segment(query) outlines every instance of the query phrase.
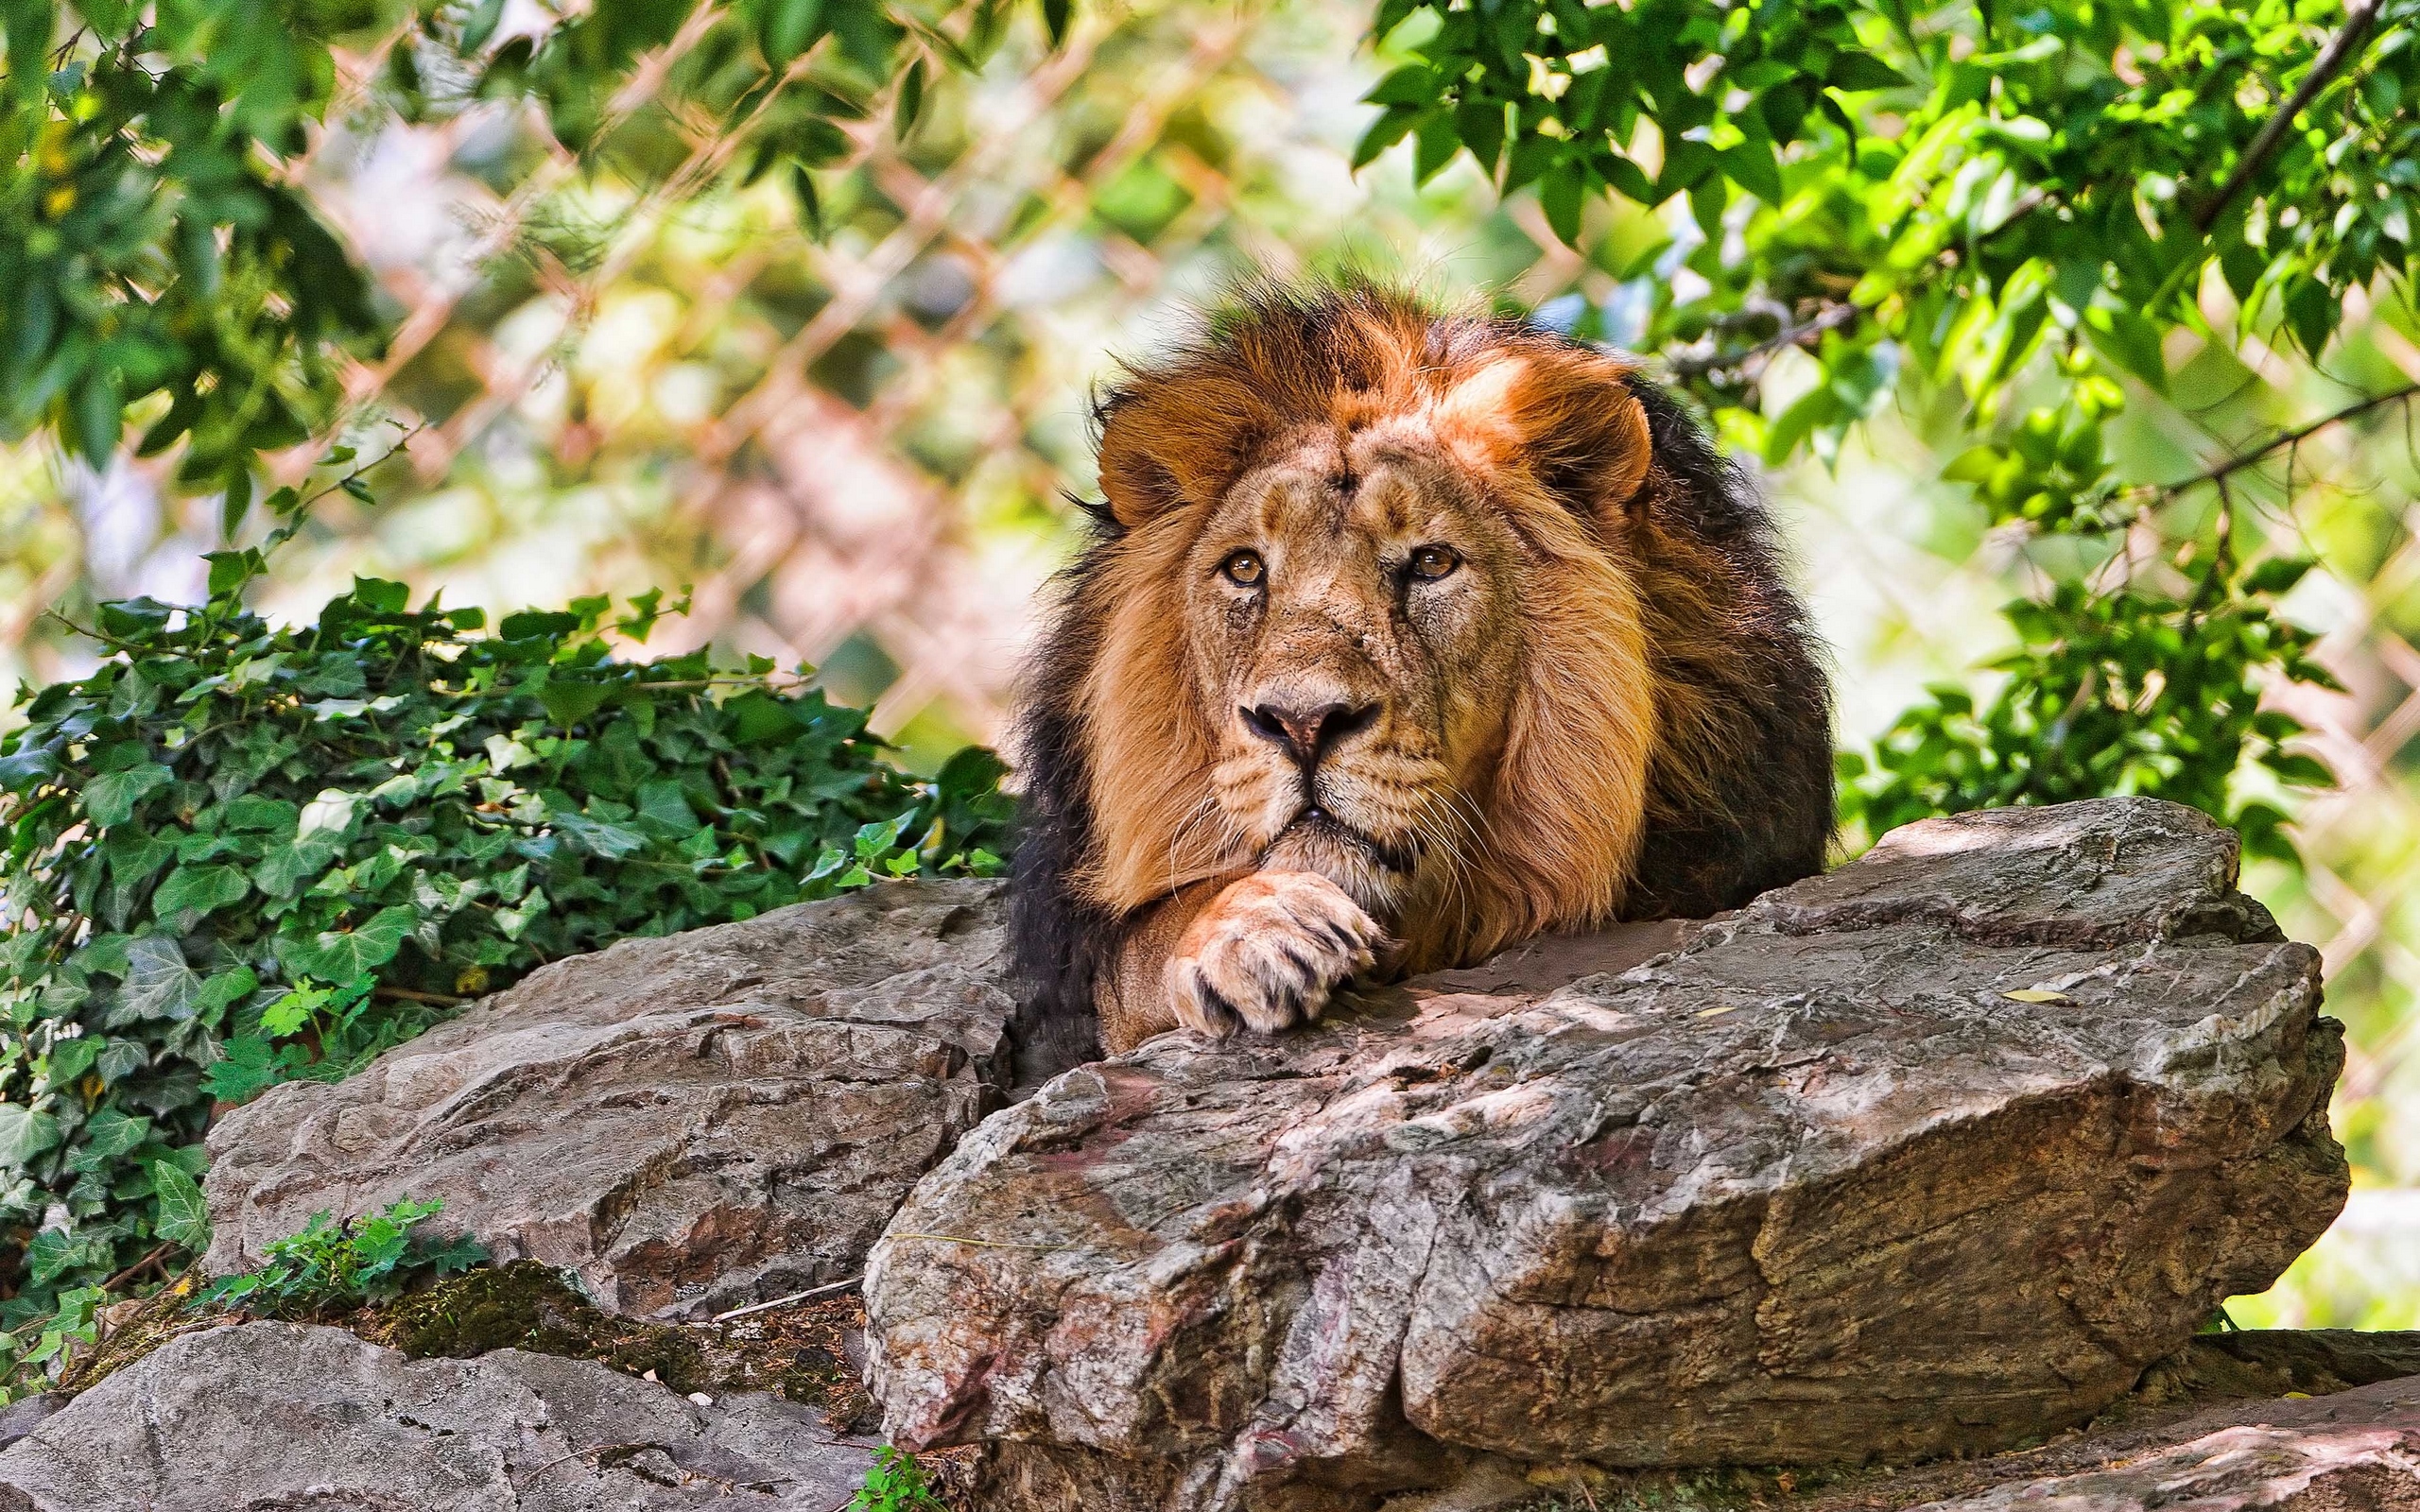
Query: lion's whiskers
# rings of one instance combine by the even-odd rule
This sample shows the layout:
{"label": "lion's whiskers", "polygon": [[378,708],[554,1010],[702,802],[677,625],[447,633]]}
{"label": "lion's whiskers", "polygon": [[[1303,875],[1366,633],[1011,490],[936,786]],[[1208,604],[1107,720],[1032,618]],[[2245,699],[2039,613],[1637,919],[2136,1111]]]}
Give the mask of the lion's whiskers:
{"label": "lion's whiskers", "polygon": [[[1168,849],[1168,894],[1172,895],[1178,890],[1182,858],[1189,836],[1204,818],[1217,817],[1223,828],[1228,828],[1225,813],[1215,793],[1205,793],[1188,813],[1172,836]],[[1234,836],[1230,834],[1223,838],[1231,845]],[[1221,851],[1228,848],[1222,843]]]}

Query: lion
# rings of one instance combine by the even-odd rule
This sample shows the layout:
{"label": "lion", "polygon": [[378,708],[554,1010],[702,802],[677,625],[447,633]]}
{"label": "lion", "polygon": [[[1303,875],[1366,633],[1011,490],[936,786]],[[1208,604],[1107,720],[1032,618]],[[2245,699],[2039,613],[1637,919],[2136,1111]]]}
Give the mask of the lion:
{"label": "lion", "polygon": [[1834,827],[1830,689],[1804,610],[1784,580],[1774,528],[1755,491],[1675,403],[1622,358],[1518,319],[1448,313],[1365,279],[1243,286],[1173,353],[1127,368],[1095,402],[1101,498],[1023,679],[1011,737],[1027,815],[1012,878],[1011,951],[1043,1022],[1097,1013],[1112,1054],[1167,1030],[1275,1032],[1316,1016],[1347,984],[1476,963],[1527,937],[1624,919],[1710,914],[1822,868]]}

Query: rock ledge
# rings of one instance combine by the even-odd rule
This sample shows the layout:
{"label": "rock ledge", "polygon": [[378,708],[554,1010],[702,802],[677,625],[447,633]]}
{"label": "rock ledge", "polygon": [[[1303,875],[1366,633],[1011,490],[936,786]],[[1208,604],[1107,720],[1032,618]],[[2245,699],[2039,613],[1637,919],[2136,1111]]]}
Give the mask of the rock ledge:
{"label": "rock ledge", "polygon": [[1312,1030],[1269,1042],[1164,1037],[1121,1058],[1070,1072],[983,1125],[921,1184],[875,1249],[867,1291],[887,1433],[908,1446],[996,1440],[997,1506],[1364,1512],[1395,1494],[1557,1460],[1633,1467],[1810,1463],[1992,1451],[2084,1421],[2185,1341],[2224,1296],[2264,1288],[2340,1209],[2347,1177],[2324,1109],[2342,1055],[2339,1028],[2319,1015],[2318,960],[2235,889],[2235,838],[2189,809],[2118,799],[1910,825],[1841,871],[1772,893],[1732,919],[1661,934],[1679,947],[1639,965],[1637,930],[1552,945],[1562,986],[1530,967],[1415,982]]}

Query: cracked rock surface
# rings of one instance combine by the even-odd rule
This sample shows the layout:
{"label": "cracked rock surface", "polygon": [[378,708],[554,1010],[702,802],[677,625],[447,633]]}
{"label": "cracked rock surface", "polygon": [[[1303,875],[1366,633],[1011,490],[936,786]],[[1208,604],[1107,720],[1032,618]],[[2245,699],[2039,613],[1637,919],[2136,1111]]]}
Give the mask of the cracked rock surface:
{"label": "cracked rock surface", "polygon": [[985,881],[888,885],[670,937],[633,940],[545,968],[337,1084],[289,1083],[226,1115],[211,1132],[207,1194],[216,1230],[204,1268],[218,1275],[255,1267],[266,1242],[301,1230],[316,1211],[354,1215],[404,1197],[445,1199],[433,1228],[472,1232],[502,1262],[527,1257],[579,1274],[589,1294],[613,1312],[685,1318],[850,1277],[907,1191],[998,1102],[1010,1080],[1015,1004],[1004,985],[1003,885]]}
{"label": "cracked rock surface", "polygon": [[2316,1399],[2230,1404],[2152,1428],[2121,1431],[2056,1445],[2031,1453],[1914,1471],[1846,1494],[1814,1497],[1797,1512],[1856,1512],[1858,1508],[1890,1507],[1927,1512],[2138,1512],[2185,1507],[2200,1512],[2406,1512],[2420,1507],[2420,1378],[2405,1377]]}
{"label": "cracked rock surface", "polygon": [[595,1364],[505,1349],[472,1360],[411,1360],[337,1329],[260,1322],[184,1335],[83,1394],[0,1453],[0,1512],[251,1512],[256,1509],[487,1512],[826,1512],[847,1502],[871,1463],[872,1441],[836,1436],[812,1410],[759,1394],[734,1395],[704,1404]]}
{"label": "cracked rock surface", "polygon": [[982,1125],[920,1184],[874,1251],[866,1290],[886,1432],[909,1447],[992,1440],[995,1507],[1366,1512],[1393,1496],[1561,1461],[1628,1467],[1822,1463],[1993,1451],[2083,1422],[2184,1342],[2224,1297],[2263,1289],[2340,1210],[2347,1169],[2325,1121],[2342,1032],[2320,1013],[2319,960],[2236,890],[2235,837],[2193,811],[2149,799],[2115,799],[1934,819],[1895,832],[1858,862],[1706,924],[1635,926],[1533,949],[1525,964],[1414,981],[1302,1033],[1213,1043],[1177,1034],[1065,1075]]}

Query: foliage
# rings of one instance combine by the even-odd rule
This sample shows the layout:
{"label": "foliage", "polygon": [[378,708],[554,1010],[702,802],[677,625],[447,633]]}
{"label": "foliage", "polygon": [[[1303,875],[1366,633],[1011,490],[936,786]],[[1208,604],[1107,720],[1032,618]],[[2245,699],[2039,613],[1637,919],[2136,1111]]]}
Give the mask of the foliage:
{"label": "foliage", "polygon": [[1873,834],[1935,814],[1979,806],[2055,802],[2111,794],[2153,794],[2232,817],[2250,853],[2290,859],[2283,812],[2260,799],[2229,798],[2239,751],[2281,783],[2324,784],[2329,774],[2312,758],[2284,746],[2301,728],[2288,713],[2260,710],[2251,668],[2275,665],[2294,679],[2332,686],[2334,679],[2308,659],[2315,637],[2264,607],[2307,564],[2274,559],[2231,575],[2224,559],[2213,559],[2196,580],[2199,604],[2121,587],[2100,593],[2076,581],[2058,585],[2045,602],[2018,601],[2007,609],[2022,644],[1992,665],[2014,673],[1983,709],[1962,688],[1941,687],[1880,737],[1871,760],[1843,752],[1842,774],[1854,787],[1863,782],[1863,816]]}
{"label": "foliage", "polygon": [[939,1512],[947,1505],[939,1496],[933,1480],[913,1455],[885,1444],[874,1451],[875,1463],[845,1512]]}
{"label": "foliage", "polygon": [[[449,113],[485,97],[533,99],[562,146],[587,160],[620,151],[616,94],[634,68],[653,57],[669,68],[661,102],[740,123],[730,172],[749,178],[786,169],[811,221],[819,199],[811,172],[854,151],[847,125],[864,120],[895,79],[899,125],[912,123],[931,68],[971,65],[997,41],[999,0],[925,9],[912,0],[741,0],[723,8],[616,0],[547,12],[544,30],[502,37],[503,0],[0,0],[0,286],[16,292],[0,312],[0,438],[46,428],[99,467],[133,420],[146,456],[184,442],[176,475],[188,488],[224,490],[231,522],[250,507],[254,454],[297,445],[330,421],[342,361],[379,347],[390,322],[355,261],[317,217],[294,171],[342,93],[366,90],[406,119]],[[1054,37],[1068,25],[1068,0],[1043,0]],[[344,84],[345,64],[372,61],[368,77]],[[962,11],[955,35],[939,23]]]}
{"label": "foliage", "polygon": [[406,1199],[339,1224],[326,1211],[315,1213],[303,1231],[266,1244],[258,1269],[222,1278],[196,1297],[196,1305],[237,1308],[265,1316],[303,1318],[359,1304],[389,1299],[417,1280],[446,1276],[487,1263],[490,1254],[476,1241],[464,1236],[437,1241],[420,1227],[443,1209],[442,1198],[424,1201]]}
{"label": "foliage", "polygon": [[[2000,703],[1979,720],[1957,696],[1910,713],[1844,796],[1870,833],[1917,813],[2105,790],[2109,781],[2202,804],[2246,824],[2273,851],[2273,811],[2245,808],[2260,782],[2232,782],[2249,760],[2290,783],[2328,781],[2313,762],[2274,756],[2299,727],[2248,708],[2262,687],[2312,676],[2301,638],[2274,628],[2257,570],[2135,571],[2176,555],[2219,563],[2253,477],[2225,463],[2178,488],[2114,477],[2102,432],[2118,410],[2167,391],[2169,334],[2216,338],[2204,303],[2232,299],[2238,331],[2318,355],[2336,331],[2348,293],[2404,276],[2420,183],[2420,59],[2412,1],[2264,0],[2229,8],[2185,0],[2050,0],[2027,8],[1857,0],[1645,0],[1618,8],[1529,0],[1457,9],[1442,0],[1381,0],[1378,31],[1412,59],[1381,82],[1362,160],[1409,135],[1422,178],[1466,151],[1509,192],[1533,182],[1554,232],[1576,244],[1592,198],[1688,209],[1608,236],[1609,271],[1630,282],[1647,313],[1636,343],[1662,352],[1731,438],[1776,462],[1806,450],[1829,461],[1846,431],[1896,395],[1930,387],[1955,393],[1977,443],[1949,469],[2001,526],[2035,542],[2066,536],[2080,549],[2033,551],[2034,564],[2069,586],[2023,610]],[[2201,659],[2188,679],[2230,704],[2208,719],[2145,683],[2134,658],[2171,642]],[[1785,352],[1813,359],[1793,395],[1763,392]]]}
{"label": "foliage", "polygon": [[184,610],[144,600],[104,606],[93,632],[115,654],[90,676],[22,696],[26,723],[0,740],[0,1217],[26,1246],[4,1322],[37,1314],[60,1290],[103,1277],[160,1242],[195,1248],[206,1232],[194,1182],[210,1108],[295,1076],[335,1079],[471,996],[507,984],[537,965],[631,936],[668,934],[917,872],[993,873],[1009,811],[994,756],[969,748],[925,783],[888,766],[864,717],[757,660],[718,672],[703,654],[617,662],[611,638],[636,644],[667,610],[651,592],[617,618],[605,599],[507,616],[489,633],[479,610],[408,607],[401,584],[360,579],[307,627],[278,627],[243,608],[263,553],[218,553],[207,604]]}

